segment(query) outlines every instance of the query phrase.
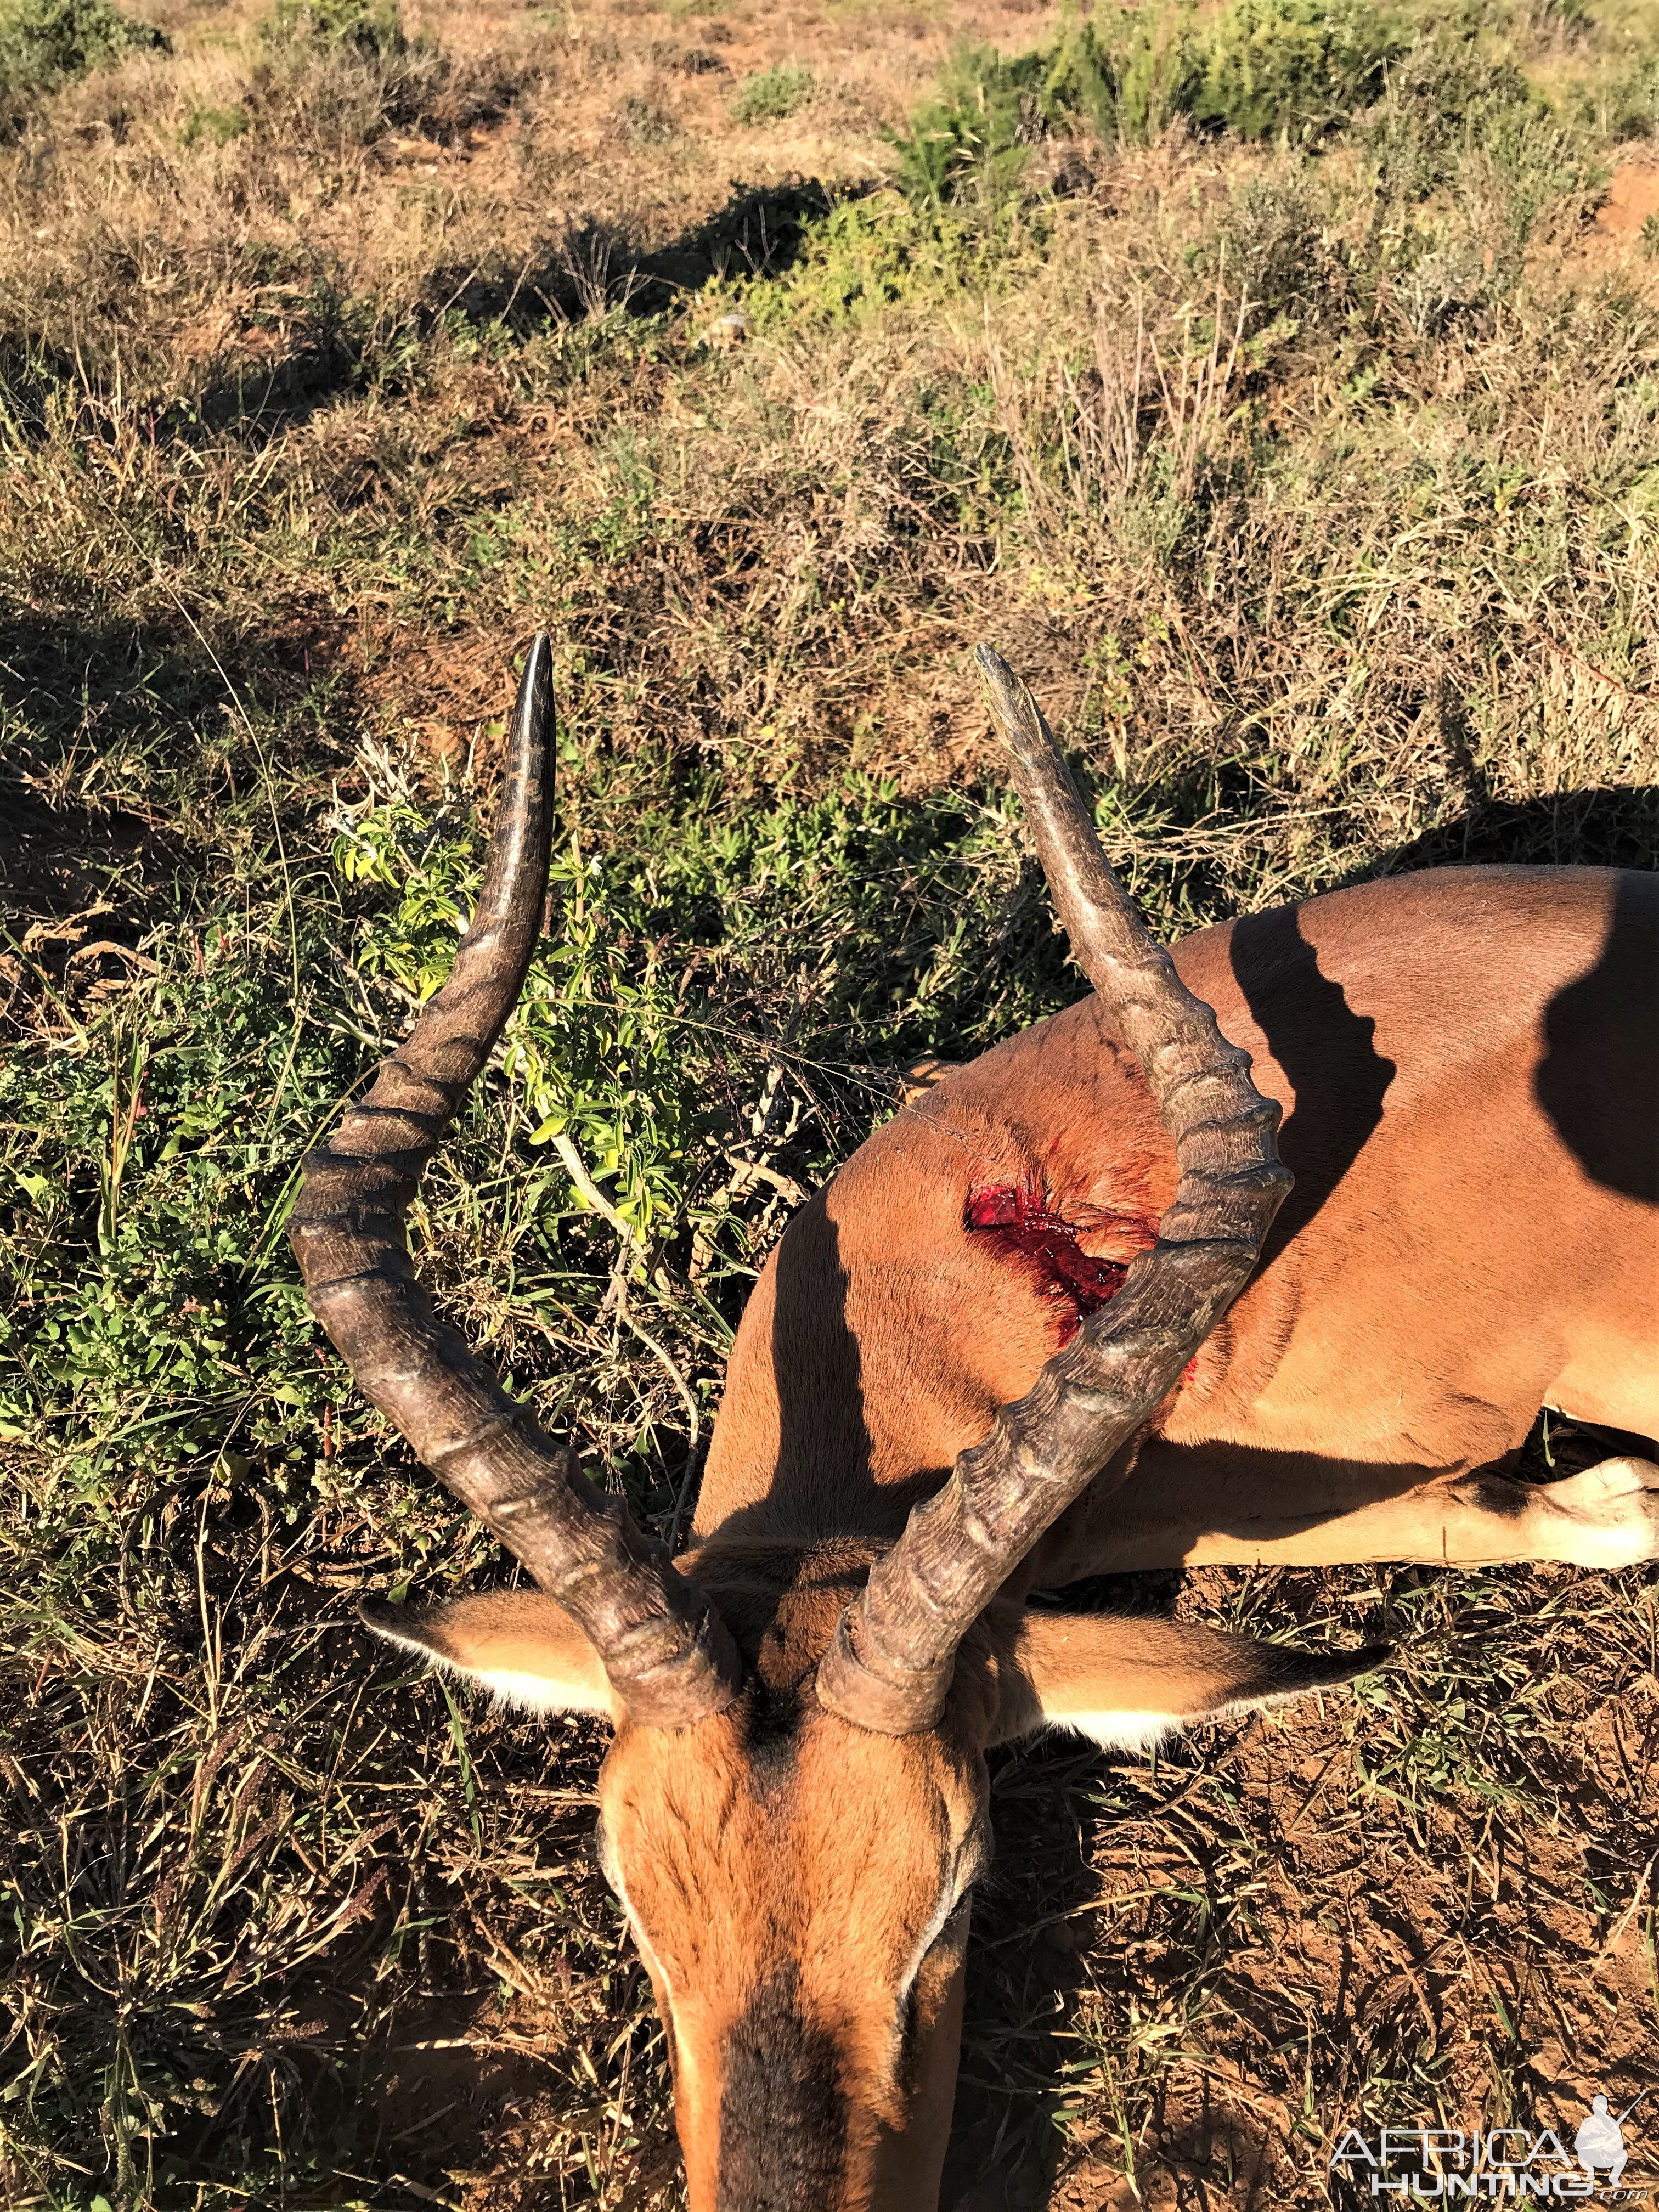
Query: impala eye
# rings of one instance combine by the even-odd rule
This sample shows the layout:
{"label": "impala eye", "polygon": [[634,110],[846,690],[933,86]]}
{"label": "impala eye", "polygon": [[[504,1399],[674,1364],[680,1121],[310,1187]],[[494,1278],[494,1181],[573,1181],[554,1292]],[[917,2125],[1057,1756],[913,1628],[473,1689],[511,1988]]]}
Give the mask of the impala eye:
{"label": "impala eye", "polygon": [[925,1940],[901,1993],[899,2012],[900,2063],[901,2078],[905,2078],[916,2049],[916,2035],[920,2020],[917,1981],[922,1965],[943,1950],[959,1951],[965,1942],[973,1883],[970,1880],[963,1889],[933,1935]]}
{"label": "impala eye", "polygon": [[620,1899],[622,1893],[619,1878],[607,1832],[602,1824],[595,1827],[592,1838],[592,1854],[595,1865],[608,1888]]}
{"label": "impala eye", "polygon": [[966,1885],[948,1914],[929,1948],[930,1954],[947,1943],[958,1944],[963,1940],[973,1887],[972,1881]]}

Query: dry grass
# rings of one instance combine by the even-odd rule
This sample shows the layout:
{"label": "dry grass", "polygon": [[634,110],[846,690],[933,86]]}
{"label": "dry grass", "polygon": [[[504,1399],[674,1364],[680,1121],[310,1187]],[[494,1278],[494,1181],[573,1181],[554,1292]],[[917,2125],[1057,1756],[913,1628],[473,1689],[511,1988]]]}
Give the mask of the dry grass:
{"label": "dry grass", "polygon": [[[252,5],[166,3],[172,45],[61,90],[7,150],[0,263],[0,694],[10,801],[0,1313],[0,1658],[10,1853],[0,1874],[0,2198],[20,2207],[671,2204],[677,2191],[658,2032],[584,1839],[599,1743],[584,1726],[522,1728],[371,1660],[349,1624],[351,1597],[499,1571],[368,1417],[305,1321],[279,1235],[295,1160],[453,941],[514,649],[546,622],[568,719],[564,915],[516,1075],[491,1087],[431,1183],[416,1234],[451,1307],[665,1524],[696,1468],[732,1324],[790,1205],[886,1111],[894,1066],[977,1048],[1069,995],[974,706],[964,648],[988,632],[1034,678],[1096,779],[1103,834],[1161,927],[1174,930],[1378,870],[1470,856],[1652,863],[1659,719],[1659,302],[1644,17],[1492,16],[1477,49],[1519,64],[1554,106],[1446,133],[1405,64],[1382,107],[1315,151],[1163,131],[1151,145],[1036,143],[1014,200],[919,211],[890,187],[896,129],[960,38],[1019,49],[1054,35],[1044,12],[593,3],[430,10],[430,44],[273,42]],[[1237,1624],[1413,1629],[1412,1656],[1354,1701],[1198,1739],[1154,1770],[1036,1747],[997,1771],[1003,1865],[976,1953],[952,2184],[966,2205],[1321,2203],[1334,2134],[1356,2122],[1571,2118],[1591,2087],[1633,2097],[1655,2056],[1653,1578],[1533,1571],[1146,1577],[1102,1595]],[[652,1243],[652,1279],[613,1298],[614,1241],[532,1132],[550,1108]],[[810,70],[792,113],[738,125],[750,79]]]}

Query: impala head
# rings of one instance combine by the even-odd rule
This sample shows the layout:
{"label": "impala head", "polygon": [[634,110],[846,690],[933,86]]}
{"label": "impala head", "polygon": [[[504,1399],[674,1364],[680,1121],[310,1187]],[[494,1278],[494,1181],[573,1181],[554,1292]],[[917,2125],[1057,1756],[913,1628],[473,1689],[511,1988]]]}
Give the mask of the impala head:
{"label": "impala head", "polygon": [[627,1915],[666,2027],[692,2203],[701,2208],[827,2207],[925,2200],[937,2182],[953,2086],[968,1891],[990,1855],[979,1729],[952,1717],[937,1729],[900,1739],[859,1729],[820,1705],[813,1687],[818,1659],[863,1571],[858,1559],[769,1556],[712,1567],[708,1585],[734,1629],[745,1681],[729,1705],[678,1730],[637,1725],[616,1696],[592,1645],[562,1607],[531,1592],[466,1600],[415,1625],[389,1624],[405,1641],[486,1682],[508,1678],[519,1699],[609,1713],[616,1730],[599,1780],[599,1863]]}
{"label": "impala head", "polygon": [[374,1631],[533,1710],[605,1713],[616,1729],[599,1779],[599,1857],[648,1968],[668,2036],[692,2212],[920,2212],[935,2202],[953,2094],[970,1893],[992,1857],[984,1753],[994,1743],[1053,1724],[1133,1748],[1188,1722],[1352,1676],[1376,1654],[1320,1658],[1179,1625],[1028,1610],[1019,1568],[1044,1530],[1149,1420],[1249,1273],[1288,1181],[1273,1149],[1278,1112],[1145,932],[1107,867],[1040,713],[995,655],[981,656],[1048,879],[1076,954],[1139,1060],[1174,1142],[1182,1179],[1157,1241],[1124,1281],[888,1545],[834,1533],[783,1547],[714,1538],[676,1563],[543,1431],[428,1304],[410,1269],[403,1219],[422,1166],[489,1056],[520,989],[539,927],[550,836],[552,731],[546,640],[537,639],[520,686],[499,826],[477,911],[448,981],[307,1170],[291,1231],[312,1304],[366,1393],[541,1587],[473,1597],[419,1615],[380,1604],[362,1609]]}

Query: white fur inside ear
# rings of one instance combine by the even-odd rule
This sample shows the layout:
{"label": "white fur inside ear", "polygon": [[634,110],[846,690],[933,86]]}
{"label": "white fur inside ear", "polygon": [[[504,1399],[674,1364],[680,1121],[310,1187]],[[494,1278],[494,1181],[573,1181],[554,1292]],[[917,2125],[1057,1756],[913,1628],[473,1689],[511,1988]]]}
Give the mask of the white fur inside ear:
{"label": "white fur inside ear", "polygon": [[489,1691],[504,1705],[539,1714],[559,1713],[569,1711],[571,1701],[569,1687],[566,1684],[522,1673],[501,1671],[474,1672],[469,1669],[451,1668]]}
{"label": "white fur inside ear", "polygon": [[1048,1726],[1081,1733],[1106,1749],[1141,1754],[1157,1750],[1168,1737],[1208,1723],[1284,1708],[1329,1686],[1312,1685],[1307,1687],[1229,1701],[1197,1714],[1182,1716],[1148,1711],[1103,1711],[1046,1715]]}
{"label": "white fur inside ear", "polygon": [[1157,1749],[1167,1737],[1179,1732],[1189,1723],[1181,1717],[1164,1712],[1141,1711],[1082,1712],[1046,1715],[1048,1726],[1082,1734],[1106,1750],[1144,1754]]}
{"label": "white fur inside ear", "polygon": [[[365,1624],[376,1637],[427,1662],[434,1670],[485,1688],[503,1705],[539,1715],[609,1710],[602,1681],[586,1679],[572,1666],[543,1674],[520,1668],[474,1667],[418,1633],[402,1630],[392,1608],[386,1607],[365,1617]],[[550,1656],[556,1661],[572,1656],[556,1650]],[[524,1651],[526,1639],[519,1638],[518,1650]]]}

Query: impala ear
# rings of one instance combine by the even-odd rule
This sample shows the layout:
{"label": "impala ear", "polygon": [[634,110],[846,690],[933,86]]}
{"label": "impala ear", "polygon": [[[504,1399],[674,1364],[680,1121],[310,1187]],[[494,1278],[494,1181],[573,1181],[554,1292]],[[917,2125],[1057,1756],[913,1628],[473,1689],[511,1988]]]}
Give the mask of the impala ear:
{"label": "impala ear", "polygon": [[1050,1726],[1072,1729],[1110,1749],[1140,1751],[1152,1748],[1166,1735],[1199,1722],[1235,1711],[1265,1707],[1316,1689],[1344,1684],[1381,1666],[1392,1647],[1374,1644],[1344,1652],[1309,1653],[1164,1619],[1076,1615],[1026,1610],[1016,1633],[1012,1667],[1001,1674],[1001,1711],[995,1741],[1007,1741]]}
{"label": "impala ear", "polygon": [[538,1712],[603,1712],[617,1721],[623,1713],[596,1649],[576,1623],[554,1600],[535,1590],[489,1592],[428,1609],[416,1610],[369,1599],[359,1604],[359,1618],[376,1636],[489,1688],[503,1703]]}

